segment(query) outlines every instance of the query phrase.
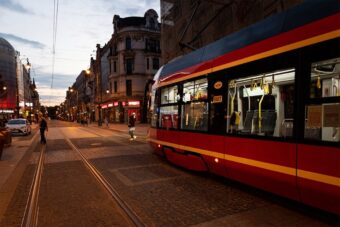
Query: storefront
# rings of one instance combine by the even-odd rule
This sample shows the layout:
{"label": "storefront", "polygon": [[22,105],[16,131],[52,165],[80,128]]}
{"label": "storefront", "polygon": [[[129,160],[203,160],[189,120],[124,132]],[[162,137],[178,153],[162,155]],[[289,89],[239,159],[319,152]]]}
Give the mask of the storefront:
{"label": "storefront", "polygon": [[141,120],[141,114],[140,105],[141,101],[137,100],[129,100],[127,101],[117,101],[109,102],[101,104],[102,113],[103,119],[108,118],[109,122],[116,123],[127,123],[128,119],[128,118],[133,112],[136,113],[137,122]]}

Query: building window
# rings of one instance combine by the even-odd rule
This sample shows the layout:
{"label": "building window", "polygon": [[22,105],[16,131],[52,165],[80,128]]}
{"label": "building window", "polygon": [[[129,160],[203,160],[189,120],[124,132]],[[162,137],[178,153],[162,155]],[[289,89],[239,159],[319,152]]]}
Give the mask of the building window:
{"label": "building window", "polygon": [[146,51],[154,52],[159,53],[160,53],[160,42],[159,40],[151,39],[145,39],[145,47]]}
{"label": "building window", "polygon": [[132,96],[132,80],[126,80],[126,96]]}
{"label": "building window", "polygon": [[112,71],[112,66],[113,65],[109,64],[109,72],[111,75]]}
{"label": "building window", "polygon": [[150,24],[150,28],[153,29],[155,29],[155,23],[154,18],[150,18],[149,20]]}
{"label": "building window", "polygon": [[117,93],[117,81],[114,81],[114,93]]}
{"label": "building window", "polygon": [[113,63],[113,70],[116,74],[117,70],[117,64],[115,60]]}
{"label": "building window", "polygon": [[149,58],[145,59],[147,60],[147,67],[146,67],[148,71],[149,69]]}
{"label": "building window", "polygon": [[134,65],[133,67],[134,61],[134,60],[130,58],[131,59],[126,59],[126,73],[127,75],[132,74],[133,70]]}
{"label": "building window", "polygon": [[110,93],[112,93],[112,82],[110,82]]}
{"label": "building window", "polygon": [[155,69],[155,70],[159,69],[159,59],[157,58],[153,58],[153,69]]}
{"label": "building window", "polygon": [[130,50],[131,48],[131,39],[132,38],[128,37],[126,39],[126,50]]}

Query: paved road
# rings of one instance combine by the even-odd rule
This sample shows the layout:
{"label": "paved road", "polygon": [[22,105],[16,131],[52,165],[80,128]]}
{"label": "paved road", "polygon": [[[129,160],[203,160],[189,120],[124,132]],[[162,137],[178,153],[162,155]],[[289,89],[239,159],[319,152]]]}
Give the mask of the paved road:
{"label": "paved road", "polygon": [[[136,141],[129,141],[126,126],[120,125],[112,125],[108,128],[91,125],[87,127],[82,127],[74,123],[51,121],[46,150],[46,157],[39,198],[39,226],[130,226],[131,224],[103,188],[95,179],[80,160],[80,156],[72,149],[64,138],[68,138],[101,173],[124,200],[143,221],[146,225],[155,226],[329,226],[337,224],[335,217],[299,204],[294,203],[246,186],[211,175],[191,172],[175,167],[154,154],[145,140],[145,132],[140,129],[139,136]],[[30,141],[30,145],[26,143],[26,152],[21,158],[12,174],[1,187],[0,202],[0,226],[19,226],[22,217],[39,153],[42,145],[38,144],[38,138],[33,135],[30,140],[21,138],[15,140]],[[8,199],[3,199],[6,194]]]}

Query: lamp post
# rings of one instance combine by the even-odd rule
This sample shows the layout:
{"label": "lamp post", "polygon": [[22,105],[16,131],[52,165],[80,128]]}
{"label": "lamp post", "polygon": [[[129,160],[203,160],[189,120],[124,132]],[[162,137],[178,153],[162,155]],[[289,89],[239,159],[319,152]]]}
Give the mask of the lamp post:
{"label": "lamp post", "polygon": [[78,102],[79,102],[78,97],[78,90],[71,88],[69,89],[71,93],[75,92],[76,94],[76,105],[77,111],[76,109],[77,123],[79,120],[78,117],[79,119],[78,113],[79,115],[79,111]]}

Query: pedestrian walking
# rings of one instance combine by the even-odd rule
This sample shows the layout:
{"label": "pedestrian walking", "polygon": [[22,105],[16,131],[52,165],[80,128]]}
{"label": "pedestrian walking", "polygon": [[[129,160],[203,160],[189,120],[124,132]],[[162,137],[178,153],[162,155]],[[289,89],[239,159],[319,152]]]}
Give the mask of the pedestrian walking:
{"label": "pedestrian walking", "polygon": [[110,127],[109,126],[108,118],[106,116],[104,120],[106,127]]}
{"label": "pedestrian walking", "polygon": [[46,140],[45,131],[45,129],[47,133],[48,129],[47,120],[43,117],[45,116],[42,116],[40,122],[39,127],[40,125],[40,131],[41,139],[40,143],[42,144],[46,144]]}
{"label": "pedestrian walking", "polygon": [[136,138],[136,136],[134,134],[135,129],[136,115],[134,111],[130,116],[128,120],[129,133],[131,138],[129,139],[131,140],[135,140]]}

